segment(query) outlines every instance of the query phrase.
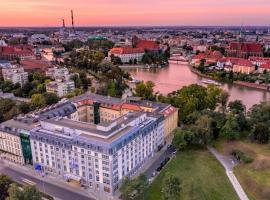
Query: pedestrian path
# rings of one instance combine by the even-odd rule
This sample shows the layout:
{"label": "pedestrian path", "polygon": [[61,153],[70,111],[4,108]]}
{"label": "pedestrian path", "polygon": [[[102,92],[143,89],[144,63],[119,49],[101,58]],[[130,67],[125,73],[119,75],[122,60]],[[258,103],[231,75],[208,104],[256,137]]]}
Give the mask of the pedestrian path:
{"label": "pedestrian path", "polygon": [[240,200],[249,200],[249,199],[243,189],[233,172],[233,167],[234,167],[229,160],[230,159],[226,159],[226,157],[221,155],[217,150],[211,147],[208,147],[208,149],[216,158],[222,165],[225,169],[226,170],[226,174],[228,177],[238,196]]}

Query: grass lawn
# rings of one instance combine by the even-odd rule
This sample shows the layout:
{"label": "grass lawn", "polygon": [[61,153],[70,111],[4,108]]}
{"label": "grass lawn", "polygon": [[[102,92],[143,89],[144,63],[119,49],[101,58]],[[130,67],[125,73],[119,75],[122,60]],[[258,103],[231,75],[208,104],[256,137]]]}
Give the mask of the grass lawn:
{"label": "grass lawn", "polygon": [[224,142],[221,146],[220,151],[224,154],[229,154],[232,149],[238,149],[252,157],[254,160],[251,164],[246,164],[242,163],[235,168],[235,173],[240,183],[248,195],[251,200],[270,200],[270,146],[247,142],[248,141],[237,141],[235,142],[228,142],[230,143]]}
{"label": "grass lawn", "polygon": [[173,174],[178,176],[182,182],[182,189],[180,197],[179,195],[179,200],[238,200],[237,196],[227,177],[223,168],[218,162],[208,151],[204,150],[190,150],[179,154],[175,159],[171,160],[168,164],[162,171],[143,195],[138,199],[143,200],[162,200],[162,195],[161,191],[162,187],[162,181],[166,172]]}

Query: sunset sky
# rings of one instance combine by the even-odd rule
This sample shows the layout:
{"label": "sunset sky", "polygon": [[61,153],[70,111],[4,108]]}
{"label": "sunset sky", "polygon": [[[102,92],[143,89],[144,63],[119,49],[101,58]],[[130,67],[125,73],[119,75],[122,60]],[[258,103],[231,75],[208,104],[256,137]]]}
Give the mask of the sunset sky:
{"label": "sunset sky", "polygon": [[70,15],[70,9],[74,9],[75,21],[75,25],[80,26],[115,26],[158,25],[242,25],[270,25],[270,0],[0,0],[0,26],[59,26],[61,23],[60,18],[65,18],[67,26],[71,24]]}

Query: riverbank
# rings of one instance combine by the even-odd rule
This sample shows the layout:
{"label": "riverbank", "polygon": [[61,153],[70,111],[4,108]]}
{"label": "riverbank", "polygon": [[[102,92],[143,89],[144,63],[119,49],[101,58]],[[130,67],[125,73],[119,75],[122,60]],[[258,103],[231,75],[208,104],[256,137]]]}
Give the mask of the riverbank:
{"label": "riverbank", "polygon": [[119,67],[122,69],[158,69],[163,67],[167,67],[165,66],[164,66],[158,65],[160,66],[154,65],[120,65]]}
{"label": "riverbank", "polygon": [[[241,81],[234,81],[231,83],[237,85],[251,88],[265,91],[269,91],[269,88],[267,86],[254,83],[252,83]],[[194,68],[192,67],[190,67],[191,72],[192,72],[201,77],[217,81],[223,82],[218,79],[208,75],[204,74],[203,74]]]}

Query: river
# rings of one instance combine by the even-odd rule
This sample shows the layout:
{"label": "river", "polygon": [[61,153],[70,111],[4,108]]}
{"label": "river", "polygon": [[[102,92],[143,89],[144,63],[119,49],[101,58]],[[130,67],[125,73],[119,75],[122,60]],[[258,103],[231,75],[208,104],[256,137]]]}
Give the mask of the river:
{"label": "river", "polygon": [[[128,70],[134,79],[147,81],[149,80],[155,83],[155,89],[156,93],[158,91],[163,94],[167,94],[171,92],[179,89],[185,86],[196,83],[201,85],[202,78],[195,74],[191,72],[187,64],[170,64],[169,66],[161,69],[128,69]],[[270,100],[270,93],[263,91],[245,87],[232,84],[221,84],[223,89],[229,92],[230,96],[230,101],[238,99],[242,101],[246,106],[248,110],[252,105],[262,102],[263,101]]]}

